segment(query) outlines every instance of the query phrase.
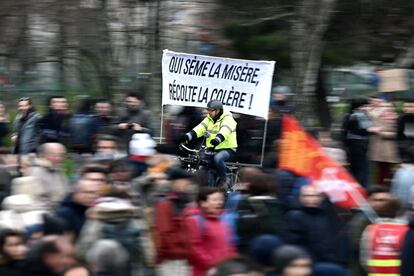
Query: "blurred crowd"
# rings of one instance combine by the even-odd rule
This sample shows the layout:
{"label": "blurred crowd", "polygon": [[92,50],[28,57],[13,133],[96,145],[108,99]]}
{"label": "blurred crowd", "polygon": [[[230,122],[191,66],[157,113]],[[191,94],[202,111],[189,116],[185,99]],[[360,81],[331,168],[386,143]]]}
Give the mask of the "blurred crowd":
{"label": "blurred crowd", "polygon": [[[334,205],[304,177],[276,168],[278,143],[284,114],[294,114],[294,109],[288,102],[285,89],[278,89],[272,94],[263,168],[244,166],[240,168],[237,189],[231,192],[208,186],[205,170],[191,173],[183,169],[177,156],[179,138],[194,127],[204,116],[203,111],[187,107],[169,108],[165,124],[166,143],[157,144],[153,137],[155,124],[152,112],[147,109],[141,95],[132,92],[125,95],[123,106],[119,109],[108,99],[86,100],[80,103],[77,112],[72,112],[65,97],[57,96],[48,99],[49,112],[40,116],[29,97],[17,100],[17,115],[11,123],[4,104],[0,104],[0,145],[4,148],[0,160],[0,275],[54,276],[61,275],[71,276],[200,275],[265,275],[269,276],[346,275],[414,275],[414,269],[411,264],[414,230],[412,188],[414,184],[414,103],[406,102],[400,116],[392,103],[379,98],[352,101],[349,112],[344,116],[341,133],[333,136],[328,129],[312,132],[328,154],[348,170],[367,190],[367,208],[376,214],[377,221],[359,209],[346,210]],[[251,138],[259,135],[260,127],[255,119],[238,116],[239,161],[248,162],[253,154],[260,154],[261,143]]]}

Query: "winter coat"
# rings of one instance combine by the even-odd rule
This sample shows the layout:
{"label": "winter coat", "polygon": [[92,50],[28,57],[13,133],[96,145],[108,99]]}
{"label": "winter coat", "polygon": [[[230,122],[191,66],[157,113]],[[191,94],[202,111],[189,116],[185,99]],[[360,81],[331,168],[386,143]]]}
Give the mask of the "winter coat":
{"label": "winter coat", "polygon": [[65,220],[70,228],[74,231],[77,237],[78,237],[83,226],[86,220],[85,213],[88,207],[78,203],[73,200],[73,193],[64,198],[56,212],[57,216]]}
{"label": "winter coat", "polygon": [[195,210],[192,214],[188,216],[187,221],[190,232],[189,238],[190,240],[192,253],[189,260],[192,267],[194,276],[201,276],[205,275],[209,268],[228,258],[230,258],[236,255],[236,249],[231,243],[231,231],[230,227],[216,216],[207,215],[200,210]]}
{"label": "winter coat", "polygon": [[16,135],[18,136],[17,143],[14,150],[14,153],[25,154],[36,152],[37,148],[39,144],[40,131],[39,126],[39,122],[42,116],[35,112],[31,112],[24,121],[20,113],[16,118],[14,122],[14,130],[12,136]]}
{"label": "winter coat", "polygon": [[128,201],[122,199],[109,197],[99,198],[94,206],[88,209],[86,213],[87,219],[82,229],[76,245],[76,250],[77,256],[84,261],[89,249],[98,241],[102,239],[112,239],[120,243],[126,249],[129,254],[129,264],[128,271],[136,273],[140,273],[147,258],[146,253],[146,240],[148,236],[147,228],[143,220],[138,217],[139,213],[139,208],[134,206]]}
{"label": "winter coat", "polygon": [[[126,110],[122,112],[120,118],[119,123],[138,123],[142,128],[142,132],[153,134],[154,130],[153,114],[142,105],[137,108],[137,110],[133,112]],[[127,146],[129,141],[130,141],[132,136],[135,132],[135,131],[131,129],[126,129],[124,130],[118,129],[116,135],[120,137],[120,141],[123,146]]]}
{"label": "winter coat", "polygon": [[206,138],[205,145],[208,147],[213,147],[211,144],[211,140],[215,139],[220,133],[224,139],[215,148],[216,150],[225,149],[233,149],[237,148],[237,141],[236,128],[237,124],[232,115],[229,111],[224,111],[222,115],[215,121],[208,114],[202,122],[193,129],[197,136],[197,138],[202,137],[206,133],[211,134]]}
{"label": "winter coat", "polygon": [[398,163],[400,162],[398,154],[398,150],[396,140],[396,121],[389,119],[385,119],[381,116],[373,119],[373,127],[381,127],[381,132],[370,135],[369,144],[369,160],[379,162],[394,163]]}
{"label": "winter coat", "polygon": [[169,195],[167,199],[161,201],[155,205],[155,233],[158,242],[157,247],[157,260],[160,264],[165,260],[177,260],[188,259],[191,253],[191,247],[188,238],[189,232],[186,221],[186,216],[187,214],[186,209],[183,209],[184,206],[180,207],[180,203],[174,195]]}
{"label": "winter coat", "polygon": [[69,189],[69,182],[66,176],[63,171],[59,168],[54,168],[51,163],[47,160],[39,159],[36,166],[31,167],[28,172],[28,176],[33,176],[36,180],[37,185],[33,187],[32,195],[35,201],[44,203],[46,209],[48,209],[53,212],[64,197],[67,193]]}
{"label": "winter coat", "polygon": [[297,210],[292,210],[287,213],[287,227],[285,237],[287,242],[294,245],[302,246],[309,251],[316,262],[338,262],[339,257],[337,245],[336,243],[338,234],[335,228],[335,222],[325,210],[321,208],[309,208],[303,207]]}

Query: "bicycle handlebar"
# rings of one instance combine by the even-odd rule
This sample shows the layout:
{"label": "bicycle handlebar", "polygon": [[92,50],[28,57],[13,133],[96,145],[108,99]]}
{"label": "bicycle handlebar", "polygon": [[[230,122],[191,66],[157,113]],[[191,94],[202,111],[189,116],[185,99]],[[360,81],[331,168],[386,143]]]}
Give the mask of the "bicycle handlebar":
{"label": "bicycle handlebar", "polygon": [[203,146],[199,149],[192,149],[188,148],[185,144],[181,143],[179,146],[179,148],[183,151],[187,152],[188,153],[194,154],[198,154],[203,151],[204,151],[205,154],[209,155],[213,155],[215,154],[213,150],[208,148],[206,148]]}

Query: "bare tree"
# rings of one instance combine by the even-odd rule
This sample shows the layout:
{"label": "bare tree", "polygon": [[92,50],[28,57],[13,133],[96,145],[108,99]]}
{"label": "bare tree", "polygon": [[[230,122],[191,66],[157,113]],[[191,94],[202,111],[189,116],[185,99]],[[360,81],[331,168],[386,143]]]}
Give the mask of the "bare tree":
{"label": "bare tree", "polygon": [[305,126],[314,126],[318,124],[318,121],[315,110],[316,107],[315,94],[321,62],[321,54],[323,47],[323,38],[329,24],[336,0],[319,0],[311,1],[303,0],[297,6],[296,14],[292,20],[291,28],[292,40],[292,51],[291,55],[294,72],[295,85],[294,89],[298,95],[296,98],[298,114]]}

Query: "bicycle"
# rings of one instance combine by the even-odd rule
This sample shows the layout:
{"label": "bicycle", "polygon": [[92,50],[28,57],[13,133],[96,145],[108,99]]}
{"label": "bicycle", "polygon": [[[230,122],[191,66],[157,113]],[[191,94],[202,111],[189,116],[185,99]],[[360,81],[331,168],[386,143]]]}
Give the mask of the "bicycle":
{"label": "bicycle", "polygon": [[[179,149],[187,155],[187,157],[179,156],[179,160],[180,160],[184,169],[189,172],[194,173],[200,170],[207,170],[208,178],[208,182],[210,186],[217,186],[218,178],[217,171],[213,164],[213,158],[215,153],[212,149],[202,146],[198,149],[191,149],[183,144],[179,144]],[[239,168],[238,166],[230,165],[226,164],[226,179],[227,187],[224,187],[227,192],[231,192],[235,190],[239,181],[238,172]]]}

